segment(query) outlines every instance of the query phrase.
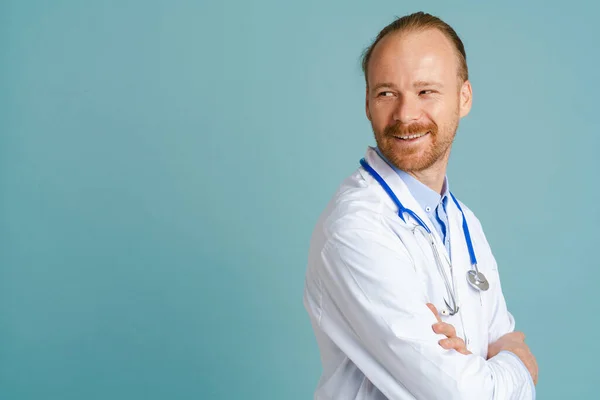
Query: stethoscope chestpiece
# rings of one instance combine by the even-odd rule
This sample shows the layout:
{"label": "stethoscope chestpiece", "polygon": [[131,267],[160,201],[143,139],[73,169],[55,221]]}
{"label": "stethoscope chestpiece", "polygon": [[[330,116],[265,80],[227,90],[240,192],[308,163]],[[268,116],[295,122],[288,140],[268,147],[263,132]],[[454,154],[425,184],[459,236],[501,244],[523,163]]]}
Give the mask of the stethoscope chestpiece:
{"label": "stethoscope chestpiece", "polygon": [[489,283],[484,274],[480,272],[476,269],[472,269],[467,272],[467,279],[470,285],[474,288],[481,291],[487,291],[489,288]]}

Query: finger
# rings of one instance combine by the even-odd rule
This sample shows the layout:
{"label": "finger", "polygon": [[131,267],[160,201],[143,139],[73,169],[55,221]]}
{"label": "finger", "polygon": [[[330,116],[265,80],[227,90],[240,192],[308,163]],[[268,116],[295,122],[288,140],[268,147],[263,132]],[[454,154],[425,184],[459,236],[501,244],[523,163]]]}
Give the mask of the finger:
{"label": "finger", "polygon": [[452,337],[456,337],[456,331],[453,325],[447,323],[441,322],[439,322],[433,325],[433,329],[435,333],[442,334],[450,338]]}
{"label": "finger", "polygon": [[441,347],[448,350],[453,349],[460,353],[465,355],[472,354],[466,347],[465,343],[464,342],[461,338],[455,337],[456,338],[452,338],[444,339],[440,340],[439,343]]}
{"label": "finger", "polygon": [[465,347],[464,347],[459,350],[456,350],[460,353],[464,355],[469,355],[473,353],[471,352]]}
{"label": "finger", "polygon": [[472,354],[466,347],[466,346],[464,347],[459,348],[461,349],[456,349],[456,351],[464,355],[468,355]]}
{"label": "finger", "polygon": [[442,334],[450,338],[451,337],[455,337],[456,335],[455,329],[454,329],[453,325],[447,323],[442,322],[438,323],[437,323],[432,326],[435,333]]}
{"label": "finger", "polygon": [[464,341],[461,339],[457,337],[453,338],[450,338],[442,339],[438,342],[442,348],[447,349],[459,349],[464,346]]}
{"label": "finger", "polygon": [[441,319],[441,318],[435,306],[431,303],[427,303],[427,307],[432,311],[436,318],[438,322],[442,322]]}

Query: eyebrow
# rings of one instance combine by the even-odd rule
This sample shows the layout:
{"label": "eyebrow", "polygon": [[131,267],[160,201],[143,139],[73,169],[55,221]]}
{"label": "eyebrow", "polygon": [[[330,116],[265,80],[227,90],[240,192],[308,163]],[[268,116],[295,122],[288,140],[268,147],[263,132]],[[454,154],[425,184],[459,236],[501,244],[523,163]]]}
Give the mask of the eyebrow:
{"label": "eyebrow", "polygon": [[382,88],[386,87],[391,88],[395,88],[395,85],[392,83],[387,82],[383,82],[376,85],[370,90],[373,92],[375,92]]}

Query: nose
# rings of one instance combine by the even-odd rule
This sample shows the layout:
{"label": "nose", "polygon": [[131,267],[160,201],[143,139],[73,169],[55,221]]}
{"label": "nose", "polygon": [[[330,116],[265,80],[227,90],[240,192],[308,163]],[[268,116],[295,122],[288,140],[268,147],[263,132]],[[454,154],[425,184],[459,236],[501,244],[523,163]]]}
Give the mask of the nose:
{"label": "nose", "polygon": [[408,124],[417,120],[421,117],[422,110],[419,104],[419,99],[409,95],[405,95],[398,98],[396,106],[393,115],[394,121],[397,121],[403,124]]}

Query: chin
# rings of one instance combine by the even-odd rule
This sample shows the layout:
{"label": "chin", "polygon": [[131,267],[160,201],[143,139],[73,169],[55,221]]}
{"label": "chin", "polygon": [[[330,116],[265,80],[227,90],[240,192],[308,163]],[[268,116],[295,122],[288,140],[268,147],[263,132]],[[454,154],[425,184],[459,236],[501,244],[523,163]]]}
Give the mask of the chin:
{"label": "chin", "polygon": [[405,171],[413,171],[423,169],[428,164],[430,156],[427,151],[427,149],[421,149],[409,152],[398,151],[392,148],[382,152],[389,161],[397,167]]}
{"label": "chin", "polygon": [[426,169],[430,167],[436,161],[432,159],[431,154],[425,150],[417,152],[413,152],[405,155],[396,153],[390,160],[395,166],[404,171],[409,172],[418,172]]}
{"label": "chin", "polygon": [[394,163],[398,168],[406,172],[417,172],[422,170],[423,169],[423,164],[424,164],[422,160],[411,160],[403,159]]}

